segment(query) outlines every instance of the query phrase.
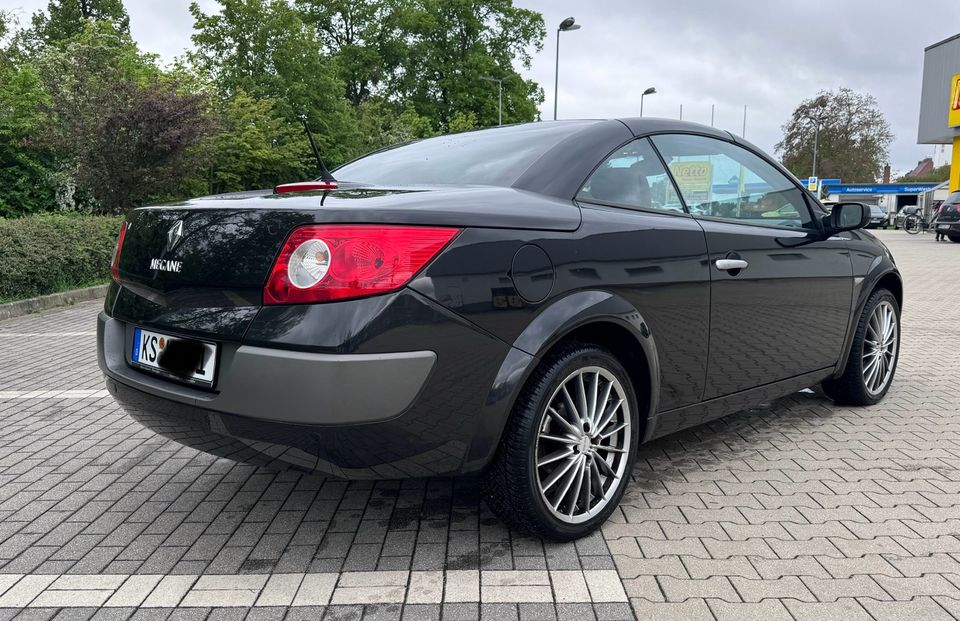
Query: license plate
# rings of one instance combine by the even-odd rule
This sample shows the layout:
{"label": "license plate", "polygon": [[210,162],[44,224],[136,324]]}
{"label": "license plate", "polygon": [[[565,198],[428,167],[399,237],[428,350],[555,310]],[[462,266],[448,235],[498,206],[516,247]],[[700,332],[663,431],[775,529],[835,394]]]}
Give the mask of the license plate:
{"label": "license plate", "polygon": [[187,381],[212,386],[215,375],[217,356],[217,346],[206,342],[189,339],[183,339],[135,327],[131,357],[132,362],[139,366]]}

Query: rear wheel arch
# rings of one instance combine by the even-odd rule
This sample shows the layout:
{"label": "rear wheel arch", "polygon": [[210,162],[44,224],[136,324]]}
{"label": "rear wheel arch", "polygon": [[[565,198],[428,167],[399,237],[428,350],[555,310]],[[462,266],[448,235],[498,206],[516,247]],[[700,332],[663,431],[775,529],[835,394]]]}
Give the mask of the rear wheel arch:
{"label": "rear wheel arch", "polygon": [[625,367],[630,379],[637,399],[642,428],[638,432],[638,436],[643,439],[650,419],[655,409],[656,398],[653,386],[659,382],[652,377],[652,366],[642,343],[632,331],[609,318],[598,318],[571,329],[555,341],[548,349],[537,356],[538,360],[545,360],[555,351],[571,343],[592,344],[608,351]]}
{"label": "rear wheel arch", "polygon": [[653,414],[656,410],[660,387],[660,373],[655,336],[640,311],[620,296],[606,291],[588,290],[568,295],[552,303],[535,317],[515,341],[502,364],[478,418],[477,425],[462,472],[475,472],[485,468],[493,458],[516,402],[533,373],[549,353],[562,345],[572,342],[592,343],[610,351],[627,368],[634,391],[637,396],[641,428],[639,435],[641,443],[647,439]]}

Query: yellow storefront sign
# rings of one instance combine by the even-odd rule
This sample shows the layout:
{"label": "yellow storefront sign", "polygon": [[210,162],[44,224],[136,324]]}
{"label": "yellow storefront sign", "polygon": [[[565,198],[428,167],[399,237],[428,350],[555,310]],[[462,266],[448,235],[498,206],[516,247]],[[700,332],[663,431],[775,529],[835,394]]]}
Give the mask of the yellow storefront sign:
{"label": "yellow storefront sign", "polygon": [[949,113],[948,120],[948,126],[952,127],[956,127],[960,126],[960,74],[952,76],[951,87],[951,92]]}
{"label": "yellow storefront sign", "polygon": [[702,202],[710,200],[712,181],[712,164],[708,161],[679,161],[670,164],[670,170],[684,197],[687,202]]}

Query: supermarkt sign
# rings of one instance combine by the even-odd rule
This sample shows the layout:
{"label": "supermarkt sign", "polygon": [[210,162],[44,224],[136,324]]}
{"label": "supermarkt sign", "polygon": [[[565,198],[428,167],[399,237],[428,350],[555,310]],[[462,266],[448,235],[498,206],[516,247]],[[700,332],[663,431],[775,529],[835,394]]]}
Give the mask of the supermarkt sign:
{"label": "supermarkt sign", "polygon": [[669,164],[671,172],[687,202],[701,202],[710,200],[710,196],[712,184],[712,164],[708,161],[680,161]]}
{"label": "supermarkt sign", "polygon": [[951,89],[950,106],[948,120],[948,126],[952,127],[956,127],[960,126],[960,74],[957,74],[952,77],[951,84]]}

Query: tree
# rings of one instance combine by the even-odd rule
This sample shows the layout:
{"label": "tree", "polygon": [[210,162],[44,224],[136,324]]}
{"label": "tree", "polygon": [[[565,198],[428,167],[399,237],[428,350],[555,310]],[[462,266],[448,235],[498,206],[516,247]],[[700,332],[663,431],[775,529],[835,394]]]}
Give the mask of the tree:
{"label": "tree", "polygon": [[407,33],[411,43],[400,70],[393,78],[391,90],[398,93],[400,99],[412,101],[420,114],[433,120],[437,129],[446,130],[456,115],[475,114],[477,127],[495,125],[497,121],[497,98],[487,82],[480,80],[483,75],[503,80],[504,123],[534,121],[544,93],[534,81],[522,79],[512,66],[517,59],[524,68],[530,68],[531,50],[541,51],[545,34],[544,18],[537,12],[515,7],[512,0],[405,0],[399,13],[400,28]]}
{"label": "tree", "polygon": [[219,115],[219,130],[206,147],[209,152],[210,166],[209,187],[205,189],[209,194],[272,187],[282,182],[302,179],[310,175],[316,166],[302,128],[290,124],[275,111],[276,102],[270,99],[256,99],[241,91],[221,103]]}
{"label": "tree", "polygon": [[893,137],[890,127],[873,96],[856,92],[848,88],[841,88],[837,91],[823,91],[816,97],[803,101],[794,111],[790,119],[782,128],[784,136],[775,148],[784,165],[798,177],[807,177],[812,171],[815,131],[815,126],[819,118],[820,128],[817,149],[817,172],[820,177],[840,178],[849,182],[873,182],[879,178],[888,159],[888,150]]}
{"label": "tree", "polygon": [[224,97],[228,98],[241,91],[257,98],[274,99],[276,109],[292,125],[299,126],[301,117],[305,117],[315,134],[322,152],[331,164],[342,161],[349,155],[350,145],[341,138],[348,133],[348,105],[342,97],[344,89],[329,59],[325,56],[313,29],[304,23],[299,13],[284,0],[217,0],[222,7],[220,13],[204,14],[195,2],[190,8],[195,20],[195,32],[192,38],[197,48],[192,60],[199,71],[210,76],[212,82]]}
{"label": "tree", "polygon": [[46,95],[35,67],[28,64],[18,64],[14,59],[6,38],[14,23],[9,14],[0,11],[0,186],[3,190],[0,194],[0,217],[18,216],[48,208],[54,203],[54,192],[50,182],[53,160],[51,154],[38,146],[32,138],[43,125],[45,118],[42,111]]}
{"label": "tree", "polygon": [[83,33],[86,20],[110,21],[118,32],[129,34],[129,17],[121,0],[50,0],[46,12],[35,12],[32,18],[32,36],[43,44],[57,44],[71,39]]}
{"label": "tree", "polygon": [[307,23],[314,27],[325,50],[336,63],[339,77],[345,83],[345,96],[355,108],[359,106],[377,93],[402,63],[407,45],[399,24],[399,9],[403,4],[397,0],[368,0],[364,2],[353,0],[297,0],[297,5]]}
{"label": "tree", "polygon": [[[98,211],[117,214],[150,198],[169,197],[197,167],[197,147],[213,128],[205,95],[182,93],[176,82],[164,79],[150,57],[142,56],[128,36],[115,30],[112,23],[90,21],[83,32],[61,48],[49,47],[39,61],[39,69],[48,97],[42,109],[47,117],[38,138],[59,158],[64,186],[94,197]],[[76,198],[66,197],[66,203],[80,204]]]}
{"label": "tree", "polygon": [[395,105],[380,99],[372,99],[363,103],[355,109],[354,116],[357,133],[354,145],[354,157],[392,145],[402,143],[435,135],[430,120],[418,114],[412,103],[407,103],[399,114]]}

